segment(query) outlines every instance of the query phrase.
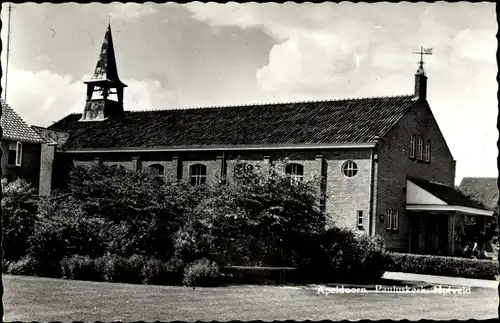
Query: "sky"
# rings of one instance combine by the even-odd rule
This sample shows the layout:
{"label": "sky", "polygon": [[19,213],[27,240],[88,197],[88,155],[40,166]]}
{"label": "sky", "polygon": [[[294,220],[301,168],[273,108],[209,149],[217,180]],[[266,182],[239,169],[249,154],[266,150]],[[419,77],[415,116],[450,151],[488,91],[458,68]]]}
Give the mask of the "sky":
{"label": "sky", "polygon": [[[499,136],[496,127],[498,109],[497,92],[496,37],[497,28],[494,3],[441,2],[431,3],[349,3],[298,4],[289,2],[283,4],[233,3],[224,4],[193,2],[185,4],[95,4],[13,4],[8,75],[7,102],[31,125],[47,126],[68,114],[83,112],[85,96],[85,81],[93,73],[108,22],[111,21],[119,75],[127,85],[124,96],[124,109],[129,110],[167,109],[240,104],[413,94],[418,55],[412,54],[422,46],[433,49],[433,55],[425,57],[425,66],[428,78],[428,101],[457,164],[457,185],[463,176],[498,177],[496,142]],[[3,3],[1,16],[3,23],[8,22],[7,4]],[[5,44],[7,33],[3,27],[1,37]],[[4,67],[7,55],[3,50],[1,60]]]}

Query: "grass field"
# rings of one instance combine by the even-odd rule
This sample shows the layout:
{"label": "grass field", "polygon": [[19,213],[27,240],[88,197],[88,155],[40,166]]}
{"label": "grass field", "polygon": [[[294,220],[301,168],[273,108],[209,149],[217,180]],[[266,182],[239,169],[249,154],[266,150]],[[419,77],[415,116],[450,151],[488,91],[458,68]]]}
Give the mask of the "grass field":
{"label": "grass field", "polygon": [[408,319],[413,320],[424,319],[487,319],[496,317],[498,303],[497,290],[492,288],[472,288],[470,295],[403,294],[356,294],[318,295],[317,289],[310,287],[243,286],[213,288],[191,288],[101,283],[4,275],[5,295],[4,293],[5,321],[112,321],[149,321],[162,320],[206,321],[215,320],[223,321],[232,320],[316,320],[329,319],[336,320],[347,319],[351,320],[366,319]]}

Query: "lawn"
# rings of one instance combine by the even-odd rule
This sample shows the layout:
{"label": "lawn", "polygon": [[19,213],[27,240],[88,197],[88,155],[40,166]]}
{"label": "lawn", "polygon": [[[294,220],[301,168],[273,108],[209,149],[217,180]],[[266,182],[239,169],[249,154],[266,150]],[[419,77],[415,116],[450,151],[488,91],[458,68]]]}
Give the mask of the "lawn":
{"label": "lawn", "polygon": [[318,295],[317,289],[310,287],[241,286],[214,288],[195,288],[137,285],[102,283],[4,275],[5,295],[4,293],[5,321],[106,321],[152,321],[159,320],[163,321],[178,320],[190,321],[231,320],[317,320],[330,319],[334,320],[385,319],[408,319],[412,320],[425,319],[487,319],[496,317],[498,301],[496,288],[473,288],[470,295],[405,294],[356,294]]}

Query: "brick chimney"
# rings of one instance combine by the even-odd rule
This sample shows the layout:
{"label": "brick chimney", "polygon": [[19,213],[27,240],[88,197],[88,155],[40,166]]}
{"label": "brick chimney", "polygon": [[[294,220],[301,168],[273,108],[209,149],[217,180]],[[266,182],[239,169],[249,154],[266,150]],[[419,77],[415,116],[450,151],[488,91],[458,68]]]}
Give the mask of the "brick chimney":
{"label": "brick chimney", "polygon": [[420,62],[420,65],[415,75],[415,90],[414,94],[417,99],[418,97],[418,100],[426,100],[427,88],[427,77],[423,68],[423,62]]}

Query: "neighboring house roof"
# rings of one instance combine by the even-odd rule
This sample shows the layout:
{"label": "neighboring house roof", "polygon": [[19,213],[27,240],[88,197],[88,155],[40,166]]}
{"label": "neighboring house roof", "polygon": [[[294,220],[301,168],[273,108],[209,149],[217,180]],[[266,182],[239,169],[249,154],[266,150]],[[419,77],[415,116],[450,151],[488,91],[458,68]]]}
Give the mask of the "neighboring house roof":
{"label": "neighboring house roof", "polygon": [[28,142],[41,143],[42,139],[38,135],[11,107],[2,100],[0,100],[1,104],[2,111],[1,122],[3,133],[2,139],[13,140],[24,142]]}
{"label": "neighboring house roof", "polygon": [[309,102],[284,103],[174,110],[140,111],[127,111],[122,115],[101,121],[80,122],[81,114],[71,114],[48,128],[72,132],[64,148],[69,149],[124,148],[185,147],[264,146],[310,144],[363,143],[374,142],[388,132],[416,102],[413,95],[401,96],[349,99]]}
{"label": "neighboring house roof", "polygon": [[42,127],[36,126],[32,126],[32,127],[38,134],[43,140],[46,143],[53,143],[57,144],[57,146],[61,147],[65,144],[68,139],[70,134],[69,132],[59,131]]}
{"label": "neighboring house roof", "polygon": [[461,182],[459,187],[461,191],[484,204],[490,210],[494,210],[497,206],[499,198],[498,179],[490,177],[464,177]]}
{"label": "neighboring house roof", "polygon": [[412,177],[408,177],[408,180],[445,202],[449,205],[461,206],[485,210],[489,209],[486,206],[479,202],[471,199],[454,187],[449,186],[439,183],[433,182],[418,178]]}

